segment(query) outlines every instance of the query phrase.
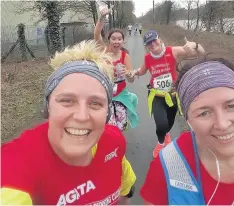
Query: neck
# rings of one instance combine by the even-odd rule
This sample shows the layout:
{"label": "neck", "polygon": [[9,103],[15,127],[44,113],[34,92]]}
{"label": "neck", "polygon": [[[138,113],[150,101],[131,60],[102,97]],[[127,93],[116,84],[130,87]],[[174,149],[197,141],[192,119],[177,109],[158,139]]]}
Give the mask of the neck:
{"label": "neck", "polygon": [[158,55],[161,54],[162,50],[162,47],[160,45],[160,51],[154,51],[150,52],[154,55]]}
{"label": "neck", "polygon": [[166,49],[163,43],[160,45],[160,52],[150,52],[151,56],[156,59],[159,58],[161,58],[164,54]]}
{"label": "neck", "polygon": [[230,157],[228,158],[227,158],[223,159],[225,158],[221,159],[222,158],[219,159],[220,163],[220,166],[224,169],[229,170],[227,171],[232,171],[233,175],[234,173],[234,157]]}
{"label": "neck", "polygon": [[[217,166],[218,166],[221,173],[221,181],[225,183],[233,183],[234,181],[234,158],[233,156],[229,157],[219,154],[209,150],[207,147],[199,145],[198,147],[198,151],[199,157],[202,162],[204,166],[208,172],[214,179],[218,180],[217,170]],[[216,161],[218,161],[218,165],[216,165]]]}
{"label": "neck", "polygon": [[198,149],[200,157],[201,156],[207,156],[205,157],[216,159],[217,157],[218,161],[219,161],[223,163],[227,164],[231,166],[232,165],[234,170],[234,156],[227,156],[214,151],[215,150],[210,149],[208,146],[198,145]]}
{"label": "neck", "polygon": [[61,155],[62,156],[58,156],[67,164],[73,166],[78,166],[83,167],[88,166],[91,162],[93,158],[92,157],[92,153],[91,151],[86,154],[80,157],[77,157],[67,158]]}

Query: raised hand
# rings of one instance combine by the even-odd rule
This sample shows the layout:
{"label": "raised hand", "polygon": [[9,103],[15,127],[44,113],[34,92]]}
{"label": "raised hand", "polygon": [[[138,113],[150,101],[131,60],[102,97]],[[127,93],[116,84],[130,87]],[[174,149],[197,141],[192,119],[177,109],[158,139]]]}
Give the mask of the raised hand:
{"label": "raised hand", "polygon": [[183,47],[183,48],[188,54],[194,52],[194,51],[196,47],[196,43],[194,42],[188,41],[186,37],[184,38],[185,44]]}

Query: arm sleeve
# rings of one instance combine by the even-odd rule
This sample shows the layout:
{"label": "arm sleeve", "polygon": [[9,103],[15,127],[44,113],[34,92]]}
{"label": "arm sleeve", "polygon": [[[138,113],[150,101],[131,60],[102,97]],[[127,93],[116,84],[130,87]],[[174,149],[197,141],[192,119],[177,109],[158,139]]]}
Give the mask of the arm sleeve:
{"label": "arm sleeve", "polygon": [[154,205],[167,205],[168,203],[166,180],[164,174],[160,160],[160,159],[158,156],[156,159],[151,162],[150,167],[148,172],[144,183],[140,191],[140,194],[144,201],[150,203]]}
{"label": "arm sleeve", "polygon": [[121,196],[125,196],[129,193],[131,188],[134,184],[136,180],[136,176],[129,162],[126,158],[125,155],[122,160],[122,169],[121,186],[121,190],[120,194]]}
{"label": "arm sleeve", "polygon": [[19,190],[10,188],[6,188],[2,187],[4,188],[0,188],[1,200],[1,205],[33,205],[32,202],[32,200],[29,193]]}

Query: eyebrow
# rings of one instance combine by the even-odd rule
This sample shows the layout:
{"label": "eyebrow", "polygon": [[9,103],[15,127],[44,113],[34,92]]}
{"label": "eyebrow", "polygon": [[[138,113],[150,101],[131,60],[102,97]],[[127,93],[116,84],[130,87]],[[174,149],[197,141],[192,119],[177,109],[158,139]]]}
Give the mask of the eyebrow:
{"label": "eyebrow", "polygon": [[[203,110],[210,109],[210,107],[206,106],[201,106],[203,107],[196,108],[195,111],[199,110]],[[226,104],[233,102],[234,102],[234,99],[229,99],[231,100],[225,101],[225,105]]]}
{"label": "eyebrow", "polygon": [[[87,98],[92,99],[98,99],[103,101],[107,100],[106,99],[104,95],[92,95]],[[68,97],[69,96],[74,97],[78,96],[77,95],[73,93],[65,92],[66,93],[61,93],[57,95],[56,96],[56,97],[67,96]]]}
{"label": "eyebrow", "polygon": [[72,97],[77,96],[73,93],[65,92],[64,93],[60,93],[56,95],[56,97],[67,96],[74,96]]}
{"label": "eyebrow", "polygon": [[110,36],[112,37],[119,38],[123,38],[122,35],[120,36]]}
{"label": "eyebrow", "polygon": [[201,106],[203,107],[199,107],[195,109],[195,111],[202,110],[210,109],[210,107],[206,106]]}
{"label": "eyebrow", "polygon": [[102,101],[106,101],[106,99],[104,95],[92,95],[88,97],[91,99],[98,99]]}
{"label": "eyebrow", "polygon": [[234,99],[232,99],[227,101],[224,103],[229,103],[234,102]]}

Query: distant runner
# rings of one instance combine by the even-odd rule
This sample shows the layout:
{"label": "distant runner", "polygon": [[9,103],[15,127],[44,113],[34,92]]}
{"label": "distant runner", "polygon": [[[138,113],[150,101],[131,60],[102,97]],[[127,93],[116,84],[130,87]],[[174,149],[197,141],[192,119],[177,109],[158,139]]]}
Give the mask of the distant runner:
{"label": "distant runner", "polygon": [[129,36],[130,35],[131,36],[132,29],[132,25],[128,25]]}

